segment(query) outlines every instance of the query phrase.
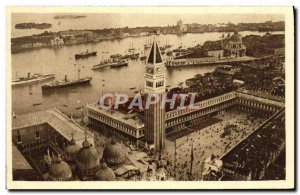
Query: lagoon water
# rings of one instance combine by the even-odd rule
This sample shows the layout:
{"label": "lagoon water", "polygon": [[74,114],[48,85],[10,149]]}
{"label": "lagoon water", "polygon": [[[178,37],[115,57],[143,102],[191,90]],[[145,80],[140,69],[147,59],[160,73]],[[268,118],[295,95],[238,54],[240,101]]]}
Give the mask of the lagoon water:
{"label": "lagoon water", "polygon": [[[77,114],[81,111],[77,108],[88,103],[94,103],[98,100],[102,93],[111,92],[127,93],[134,96],[134,91],[142,90],[144,85],[144,76],[145,62],[141,61],[130,61],[128,66],[114,69],[106,68],[100,72],[91,70],[92,66],[99,63],[102,59],[106,59],[113,54],[126,54],[131,44],[136,48],[136,52],[147,55],[148,51],[144,51],[143,45],[153,37],[149,37],[132,37],[119,40],[111,40],[94,43],[70,45],[57,48],[47,48],[37,49],[16,54],[12,54],[12,79],[19,77],[26,76],[28,72],[33,73],[56,73],[56,80],[62,80],[66,74],[71,79],[78,79],[78,69],[80,69],[80,77],[92,76],[91,84],[87,86],[82,86],[56,90],[51,93],[43,94],[41,89],[41,85],[47,83],[51,83],[51,81],[46,81],[12,88],[12,108],[16,114],[22,114],[39,110],[56,107],[66,114]],[[189,47],[201,44],[208,40],[219,40],[223,33],[213,33],[175,35],[160,35],[155,38],[159,41],[159,45],[163,45],[167,42],[173,46],[172,49],[176,48],[180,46]],[[174,87],[197,74],[202,74],[213,71],[217,65],[210,65],[206,66],[202,66],[167,69],[167,85]],[[75,60],[74,55],[87,49],[97,51],[97,56],[79,60]],[[265,33],[244,31],[240,32],[243,36],[251,34],[263,35]],[[41,102],[41,105],[33,105]],[[129,89],[136,86],[134,90]],[[278,34],[284,32],[274,32]]]}

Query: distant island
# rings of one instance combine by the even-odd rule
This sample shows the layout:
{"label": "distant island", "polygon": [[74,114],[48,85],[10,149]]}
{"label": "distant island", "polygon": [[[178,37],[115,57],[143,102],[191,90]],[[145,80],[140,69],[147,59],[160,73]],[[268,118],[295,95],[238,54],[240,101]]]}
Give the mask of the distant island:
{"label": "distant island", "polygon": [[54,19],[77,19],[87,17],[84,15],[75,15],[68,14],[64,15],[58,15],[54,16]]}
{"label": "distant island", "polygon": [[[117,28],[90,29],[80,30],[67,30],[55,32],[47,31],[43,33],[29,36],[19,37],[11,39],[11,49],[12,53],[15,53],[33,49],[35,48],[67,45],[92,42],[97,42],[105,40],[123,39],[127,37],[138,37],[165,34],[172,34],[181,35],[189,33],[197,33],[222,32],[224,36],[230,32],[253,31],[263,32],[267,35],[274,31],[285,31],[285,21],[280,21],[276,22],[268,21],[261,23],[242,23],[234,24],[230,23],[224,24],[199,24],[195,23],[189,24],[184,24],[181,19],[176,25],[160,26],[129,27]],[[269,51],[264,51],[265,45],[272,44],[277,44],[278,41],[276,36],[270,36],[275,38],[266,43],[258,37],[253,36],[245,38],[245,42],[250,44],[246,52],[252,55],[256,56]]]}
{"label": "distant island", "polygon": [[47,29],[52,27],[52,24],[48,23],[35,23],[29,22],[31,23],[19,23],[15,25],[15,28],[18,29],[33,29],[31,28],[40,29]]}

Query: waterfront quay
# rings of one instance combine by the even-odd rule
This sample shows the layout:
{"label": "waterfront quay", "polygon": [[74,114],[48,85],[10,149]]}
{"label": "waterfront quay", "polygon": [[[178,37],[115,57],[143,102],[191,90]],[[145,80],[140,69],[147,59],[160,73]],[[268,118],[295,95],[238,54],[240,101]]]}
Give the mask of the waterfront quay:
{"label": "waterfront quay", "polygon": [[245,62],[251,62],[257,59],[258,58],[247,56],[242,56],[244,57],[234,58],[230,58],[222,57],[224,58],[212,57],[195,58],[177,59],[172,59],[166,60],[166,67],[170,68],[175,67],[196,66],[199,65],[214,65],[219,64],[217,65],[228,64],[232,64],[230,65],[239,64]]}

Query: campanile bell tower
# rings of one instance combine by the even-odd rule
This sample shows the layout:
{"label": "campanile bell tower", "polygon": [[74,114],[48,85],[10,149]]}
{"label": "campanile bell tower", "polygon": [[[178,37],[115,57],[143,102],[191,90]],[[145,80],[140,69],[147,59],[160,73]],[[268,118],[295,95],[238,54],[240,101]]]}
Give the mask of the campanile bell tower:
{"label": "campanile bell tower", "polygon": [[158,46],[156,42],[155,37],[146,63],[145,80],[145,89],[146,97],[149,97],[150,94],[159,96],[159,100],[156,104],[151,104],[150,107],[145,109],[145,139],[149,142],[153,144],[155,148],[155,151],[161,150],[164,148],[165,132],[165,108],[161,106],[161,96],[165,93],[165,89],[166,69],[164,65],[163,59]]}

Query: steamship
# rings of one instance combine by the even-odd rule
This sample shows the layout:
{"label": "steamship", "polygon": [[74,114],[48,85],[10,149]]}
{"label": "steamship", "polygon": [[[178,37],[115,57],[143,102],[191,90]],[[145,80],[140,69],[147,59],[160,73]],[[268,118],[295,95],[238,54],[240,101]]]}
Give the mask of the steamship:
{"label": "steamship", "polygon": [[24,85],[25,84],[33,83],[45,80],[52,79],[55,77],[55,74],[47,74],[43,75],[43,74],[36,73],[31,76],[31,75],[32,74],[28,73],[27,77],[21,77],[15,80],[12,80],[12,86]]}

